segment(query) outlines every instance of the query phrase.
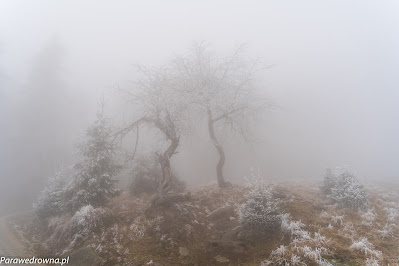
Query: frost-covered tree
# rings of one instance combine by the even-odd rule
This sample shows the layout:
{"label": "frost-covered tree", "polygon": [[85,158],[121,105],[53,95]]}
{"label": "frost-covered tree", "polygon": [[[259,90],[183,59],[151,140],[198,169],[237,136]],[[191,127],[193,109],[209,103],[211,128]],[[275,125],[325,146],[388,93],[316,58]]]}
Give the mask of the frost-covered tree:
{"label": "frost-covered tree", "polygon": [[117,137],[124,136],[130,132],[137,130],[139,125],[145,126],[161,134],[162,138],[162,142],[161,147],[165,145],[167,146],[156,153],[158,161],[162,171],[162,180],[151,202],[155,203],[157,199],[167,193],[171,185],[171,181],[173,176],[171,166],[171,158],[176,154],[181,143],[181,137],[184,131],[188,128],[187,109],[189,102],[185,89],[176,77],[176,72],[171,68],[166,67],[150,68],[138,66],[139,73],[141,76],[136,83],[135,91],[123,90],[124,94],[134,106],[138,110],[136,114],[136,120],[130,124],[124,127],[114,135]]}
{"label": "frost-covered tree", "polygon": [[270,103],[262,96],[257,91],[253,81],[256,73],[259,68],[258,62],[247,58],[242,55],[242,47],[236,50],[234,54],[226,58],[222,58],[214,55],[204,44],[195,44],[192,49],[190,54],[186,56],[179,56],[174,59],[172,67],[174,67],[179,74],[178,78],[180,83],[186,88],[191,97],[191,102],[206,118],[206,123],[210,138],[219,155],[219,159],[216,168],[217,179],[219,187],[224,187],[226,184],[223,172],[223,168],[226,160],[225,153],[221,140],[222,136],[232,132],[237,133],[245,137],[247,136],[250,122],[258,111],[270,105]]}
{"label": "frost-covered tree", "polygon": [[74,165],[75,172],[73,178],[69,185],[66,193],[71,195],[67,205],[68,209],[76,211],[82,207],[88,205],[95,207],[103,206],[109,198],[117,195],[119,191],[115,187],[116,180],[113,179],[120,170],[122,166],[115,160],[116,147],[112,140],[111,134],[112,130],[102,111],[97,114],[97,119],[88,129],[86,135],[86,140],[80,147],[80,152],[83,156],[82,160]]}
{"label": "frost-covered tree", "polygon": [[337,168],[333,170],[327,169],[325,177],[322,185],[321,190],[337,203],[341,207],[353,209],[365,209],[369,204],[364,187],[355,176],[355,175],[346,169],[341,168]]}
{"label": "frost-covered tree", "polygon": [[119,191],[115,188],[116,180],[113,179],[120,170],[121,166],[115,158],[116,150],[116,146],[112,141],[111,128],[107,119],[103,116],[103,112],[97,113],[97,119],[87,130],[85,142],[79,146],[79,150],[83,158],[74,165],[70,171],[58,174],[55,178],[51,178],[48,185],[41,193],[35,205],[36,214],[43,218],[56,215],[67,212],[75,212],[84,206],[89,205],[96,207],[104,206],[108,199],[118,194]]}
{"label": "frost-covered tree", "polygon": [[274,187],[264,182],[261,171],[251,170],[251,174],[247,179],[249,182],[251,188],[249,192],[246,196],[246,201],[239,207],[239,223],[247,230],[261,234],[266,232],[275,230],[281,223],[281,213],[279,209],[279,204]]}
{"label": "frost-covered tree", "polygon": [[35,213],[39,216],[37,217],[45,218],[56,215],[60,214],[66,211],[67,200],[65,191],[69,181],[65,171],[57,173],[54,177],[49,178],[47,187],[40,193],[38,198],[34,206]]}

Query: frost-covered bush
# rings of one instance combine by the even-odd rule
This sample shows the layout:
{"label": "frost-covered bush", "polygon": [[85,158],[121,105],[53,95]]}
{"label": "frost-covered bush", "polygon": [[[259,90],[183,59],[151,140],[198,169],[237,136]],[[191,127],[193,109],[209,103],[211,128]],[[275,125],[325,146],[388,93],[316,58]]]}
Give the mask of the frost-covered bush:
{"label": "frost-covered bush", "polygon": [[[163,177],[161,168],[158,161],[156,157],[147,157],[143,156],[138,159],[136,164],[132,171],[133,179],[130,188],[130,192],[134,195],[138,195],[143,192],[150,194],[154,194],[162,181]],[[183,192],[186,186],[184,182],[175,175],[173,175],[171,179],[170,186],[169,190],[175,192]]]}
{"label": "frost-covered bush", "polygon": [[366,256],[371,255],[372,257],[381,258],[382,256],[382,252],[374,249],[374,245],[368,241],[368,239],[364,237],[363,237],[358,240],[353,242],[351,246],[350,247],[351,250],[356,250],[361,252],[365,254]]}
{"label": "frost-covered bush", "polygon": [[37,200],[37,201],[34,205],[34,209],[37,216],[41,218],[45,218],[63,213],[65,210],[66,197],[65,192],[65,188],[67,185],[68,180],[64,172],[58,172],[56,176],[49,179],[47,187],[41,192]]}
{"label": "frost-covered bush", "polygon": [[327,247],[320,245],[316,245],[308,240],[302,241],[298,240],[296,243],[292,242],[287,246],[282,245],[278,248],[272,251],[268,259],[261,262],[261,266],[266,266],[279,265],[283,266],[290,265],[310,265],[329,266],[333,265],[323,257],[330,255],[330,251]]}
{"label": "frost-covered bush", "polygon": [[[385,237],[394,236],[395,228],[397,228],[397,221],[399,216],[399,212],[397,208],[389,207],[383,208],[387,215],[387,219],[385,224],[383,228],[376,231],[382,236],[383,240]],[[391,202],[387,204],[389,205],[394,205],[397,203]]]}
{"label": "frost-covered bush", "polygon": [[388,214],[387,221],[387,222],[392,223],[394,223],[396,221],[399,216],[399,212],[396,208],[392,208],[393,207],[389,208],[384,208],[384,209],[387,213]]}
{"label": "frost-covered bush", "polygon": [[269,257],[260,264],[264,266],[275,265],[306,265],[333,266],[329,261],[325,259],[327,256],[331,256],[332,253],[330,248],[331,240],[319,232],[312,233],[303,229],[307,226],[300,221],[292,221],[290,214],[285,213],[281,215],[281,229],[284,234],[289,236],[291,240],[287,246],[283,245],[271,252]]}
{"label": "frost-covered bush", "polygon": [[246,196],[246,201],[238,208],[239,220],[240,224],[246,229],[250,231],[256,232],[261,235],[263,233],[267,231],[273,231],[279,227],[281,219],[281,214],[279,208],[279,204],[274,187],[265,183],[263,179],[262,174],[258,171],[251,170],[251,174],[249,178],[246,178],[249,183],[251,188],[249,192]]}
{"label": "frost-covered bush", "polygon": [[120,193],[115,187],[116,180],[112,178],[121,170],[121,165],[116,162],[115,158],[116,148],[111,139],[111,129],[106,119],[101,114],[97,114],[97,120],[87,129],[86,140],[80,147],[80,152],[83,157],[82,160],[75,164],[69,173],[64,173],[58,174],[55,178],[51,178],[49,184],[41,193],[35,205],[36,214],[40,217],[44,218],[68,212],[74,213],[82,207],[88,205],[95,207],[104,206],[107,199]]}
{"label": "frost-covered bush", "polygon": [[108,208],[94,208],[90,205],[86,205],[76,212],[72,218],[72,221],[77,227],[80,232],[93,232],[105,227],[110,224],[113,220],[113,216],[111,212]]}
{"label": "frost-covered bush", "polygon": [[353,209],[364,209],[368,207],[369,203],[367,199],[365,190],[363,186],[355,176],[349,171],[345,169],[338,168],[333,171],[329,169],[326,172],[326,173],[321,190],[335,201],[341,207]]}
{"label": "frost-covered bush", "polygon": [[303,239],[311,239],[310,233],[307,231],[303,230],[304,224],[300,221],[292,221],[290,215],[288,214],[283,214],[281,217],[281,229],[284,234],[288,235],[292,238]]}
{"label": "frost-covered bush", "polygon": [[361,215],[362,219],[363,219],[362,221],[362,225],[370,226],[370,228],[373,224],[375,220],[375,216],[376,216],[373,209],[369,209],[369,210]]}
{"label": "frost-covered bush", "polygon": [[374,258],[367,258],[366,262],[365,262],[366,264],[364,265],[369,266],[380,266],[379,261]]}
{"label": "frost-covered bush", "polygon": [[63,254],[71,250],[85,241],[89,237],[91,233],[97,232],[111,224],[113,221],[113,216],[110,210],[106,208],[93,208],[90,204],[79,209],[73,216],[65,215],[53,217],[49,219],[48,228],[46,235],[46,240],[44,244],[48,249],[57,254]]}
{"label": "frost-covered bush", "polygon": [[322,266],[333,265],[325,259],[326,256],[330,256],[331,252],[329,248],[331,241],[326,237],[320,234],[320,232],[315,232],[313,235],[304,229],[305,225],[301,222],[291,220],[290,214],[283,214],[282,217],[281,227],[284,234],[289,235],[292,241],[286,246],[282,245],[278,248],[271,252],[270,257],[260,264],[264,266],[273,265],[318,265]]}

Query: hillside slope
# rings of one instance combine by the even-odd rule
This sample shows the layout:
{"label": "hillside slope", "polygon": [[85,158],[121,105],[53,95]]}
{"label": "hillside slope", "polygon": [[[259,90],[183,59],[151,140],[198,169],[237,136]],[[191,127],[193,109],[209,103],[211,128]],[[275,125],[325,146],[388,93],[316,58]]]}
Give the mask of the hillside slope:
{"label": "hillside slope", "polygon": [[254,234],[245,229],[239,221],[239,209],[245,201],[249,188],[237,185],[222,189],[215,186],[205,186],[191,192],[191,196],[186,199],[150,208],[148,204],[151,196],[143,194],[136,198],[125,193],[112,200],[107,207],[100,210],[89,208],[73,216],[66,215],[53,218],[46,224],[40,223],[32,217],[31,222],[24,226],[25,237],[35,243],[36,253],[45,256],[62,256],[71,255],[72,266],[77,250],[87,252],[98,257],[93,264],[114,265],[258,265],[319,265],[389,265],[399,265],[399,191],[397,187],[388,187],[371,185],[367,186],[367,193],[370,203],[369,209],[361,211],[351,211],[340,208],[320,192],[318,183],[300,181],[275,184],[276,195],[281,213],[281,226],[273,231],[258,232]]}

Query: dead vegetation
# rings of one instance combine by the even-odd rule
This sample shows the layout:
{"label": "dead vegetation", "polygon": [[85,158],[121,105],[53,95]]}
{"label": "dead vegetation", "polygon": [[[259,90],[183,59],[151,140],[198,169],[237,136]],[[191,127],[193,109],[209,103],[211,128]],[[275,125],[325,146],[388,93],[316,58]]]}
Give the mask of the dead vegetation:
{"label": "dead vegetation", "polygon": [[[80,247],[85,247],[96,253],[106,265],[145,265],[151,262],[166,265],[261,265],[322,265],[332,265],[336,263],[347,265],[398,265],[399,227],[399,194],[393,188],[366,186],[370,205],[367,210],[355,212],[338,207],[320,192],[316,182],[291,182],[276,184],[275,190],[282,216],[281,229],[264,233],[261,237],[255,238],[248,237],[246,230],[240,225],[238,210],[245,202],[250,188],[236,185],[220,188],[214,185],[201,187],[184,200],[172,201],[150,207],[149,203],[151,196],[142,192],[139,197],[124,193],[110,201],[107,208],[100,210],[88,207],[71,217],[62,216],[48,221],[48,227],[31,224],[25,226],[25,232],[41,232],[40,236],[31,234],[23,234],[30,241],[36,241],[36,254],[47,255],[67,255]],[[102,226],[80,226],[93,220]]]}

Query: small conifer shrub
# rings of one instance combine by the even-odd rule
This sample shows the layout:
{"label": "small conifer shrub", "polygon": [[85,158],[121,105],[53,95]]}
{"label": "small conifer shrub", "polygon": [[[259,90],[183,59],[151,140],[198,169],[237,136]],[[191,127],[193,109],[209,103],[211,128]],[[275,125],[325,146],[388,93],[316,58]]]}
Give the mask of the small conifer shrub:
{"label": "small conifer shrub", "polygon": [[355,175],[348,170],[340,168],[334,169],[336,170],[327,169],[321,188],[322,192],[327,195],[337,203],[340,207],[352,209],[366,209],[369,205],[369,204],[364,187],[355,176]]}
{"label": "small conifer shrub", "polygon": [[279,202],[276,196],[276,192],[273,186],[266,183],[263,179],[262,173],[260,171],[256,171],[252,169],[250,177],[246,178],[249,182],[251,188],[249,192],[246,196],[246,201],[238,208],[239,220],[240,224],[246,229],[250,231],[259,233],[260,235],[268,231],[273,231],[279,228],[281,223],[281,213],[279,209]]}

